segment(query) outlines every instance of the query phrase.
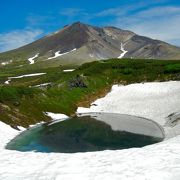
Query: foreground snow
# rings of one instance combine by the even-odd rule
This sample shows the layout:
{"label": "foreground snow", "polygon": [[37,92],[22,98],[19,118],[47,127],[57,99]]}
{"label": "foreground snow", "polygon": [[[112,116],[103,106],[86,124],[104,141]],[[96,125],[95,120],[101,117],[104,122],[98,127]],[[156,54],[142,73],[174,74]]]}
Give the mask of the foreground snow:
{"label": "foreground snow", "polygon": [[127,114],[131,115],[138,116],[154,120],[161,125],[165,125],[166,117],[169,115],[180,111],[180,81],[172,81],[168,82],[163,82],[143,83],[131,84],[126,86],[120,85],[121,86],[115,85],[112,87],[112,91],[103,98],[99,99],[92,103],[92,106],[89,108],[85,108],[79,107],[77,111],[78,113],[95,112],[107,112],[114,113]]}
{"label": "foreground snow", "polygon": [[71,154],[51,153],[20,152],[7,150],[3,148],[7,142],[20,132],[18,132],[0,121],[0,152],[1,150],[0,159],[0,179],[7,180],[30,180],[61,179],[65,180],[74,179],[99,180],[103,179],[107,180],[111,179],[134,180],[180,180],[180,136],[155,145],[147,146],[143,148],[136,148],[123,150],[82,153]]}
{"label": "foreground snow", "polygon": [[[180,135],[160,143],[144,147],[145,148],[135,148],[122,150],[80,153],[71,154],[53,153],[18,152],[4,149],[4,147],[9,140],[19,133],[19,132],[1,122],[0,123],[0,179],[6,180],[33,179],[31,180],[60,179],[67,180],[71,179],[102,180],[116,179],[129,180],[180,180]],[[97,106],[93,106],[89,109],[79,108],[78,112],[97,111],[116,112],[146,117],[154,120],[163,125],[167,121],[163,118],[169,118],[169,120],[179,116],[179,113],[171,114],[174,112],[179,112],[180,104],[179,105],[180,93],[180,82],[175,82],[154,83],[136,84],[125,86],[113,86],[112,91],[104,98],[100,99],[95,102]],[[50,112],[49,116],[56,117],[56,115]],[[167,117],[170,113],[172,116]]]}

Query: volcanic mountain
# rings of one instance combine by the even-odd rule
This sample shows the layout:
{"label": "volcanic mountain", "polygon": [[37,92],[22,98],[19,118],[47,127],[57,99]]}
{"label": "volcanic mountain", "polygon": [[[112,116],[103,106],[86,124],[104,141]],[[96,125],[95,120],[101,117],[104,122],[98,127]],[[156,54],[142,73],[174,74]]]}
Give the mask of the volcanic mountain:
{"label": "volcanic mountain", "polygon": [[0,54],[0,64],[4,65],[15,62],[19,64],[35,64],[42,63],[54,65],[62,65],[75,64],[77,65],[92,61],[113,58],[130,58],[137,59],[135,58],[150,59],[171,59],[176,60],[180,59],[180,48],[159,40],[155,40],[147,37],[137,35],[133,32],[127,30],[123,30],[115,27],[98,27],[92,26],[78,22],[65,26],[57,32],[50,34],[32,43],[17,49],[11,51],[5,52]]}

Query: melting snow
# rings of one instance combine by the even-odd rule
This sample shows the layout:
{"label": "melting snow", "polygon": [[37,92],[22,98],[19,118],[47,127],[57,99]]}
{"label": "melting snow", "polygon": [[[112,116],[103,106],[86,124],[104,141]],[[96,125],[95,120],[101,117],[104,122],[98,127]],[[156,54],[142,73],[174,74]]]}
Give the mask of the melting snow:
{"label": "melting snow", "polygon": [[31,63],[29,64],[34,64],[36,62],[34,61],[35,59],[36,58],[39,56],[39,53],[37,54],[33,57],[32,57],[27,60]]}
{"label": "melting snow", "polygon": [[76,48],[68,52],[62,53],[60,53],[60,51],[55,52],[55,56],[47,58],[50,59],[52,59],[65,55],[69,53],[77,50]]}
{"label": "melting snow", "polygon": [[119,59],[123,58],[128,51],[125,50],[124,47],[123,43],[121,43],[121,49],[120,49],[122,52],[120,56],[118,57]]}

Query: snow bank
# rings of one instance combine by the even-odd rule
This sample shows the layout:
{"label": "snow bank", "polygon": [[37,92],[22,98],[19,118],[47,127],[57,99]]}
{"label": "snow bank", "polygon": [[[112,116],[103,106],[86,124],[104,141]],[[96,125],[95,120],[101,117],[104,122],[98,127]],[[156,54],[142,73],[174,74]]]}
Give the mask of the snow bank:
{"label": "snow bank", "polygon": [[21,180],[19,179],[27,180],[32,179],[36,180],[55,179],[61,179],[65,180],[74,179],[99,180],[103,179],[107,180],[111,179],[113,180],[117,179],[128,180],[180,180],[180,136],[161,143],[141,148],[135,148],[123,150],[80,153],[71,154],[53,153],[20,152],[7,150],[3,148],[7,142],[19,133],[19,132],[1,122],[0,123],[0,172],[0,179],[7,180]]}
{"label": "snow bank", "polygon": [[[18,131],[14,129],[0,121],[0,150],[5,146],[7,142],[8,142],[18,134]],[[1,154],[0,156],[1,158]]]}
{"label": "snow bank", "polygon": [[28,61],[31,63],[29,64],[34,64],[35,63],[35,59],[39,56],[39,53],[34,56],[28,59]]}
{"label": "snow bank", "polygon": [[55,52],[55,56],[47,58],[50,59],[52,59],[65,55],[69,53],[77,50],[75,47],[74,49],[68,52],[62,53],[60,53],[60,51]]}
{"label": "snow bank", "polygon": [[133,84],[125,86],[121,86],[115,85],[112,88],[111,92],[104,97],[93,102],[91,108],[85,108],[79,107],[77,111],[78,113],[93,112],[107,112],[114,113],[127,114],[131,115],[138,116],[154,120],[161,125],[164,125],[166,120],[165,118],[169,115],[175,112],[180,112],[180,81],[171,81],[169,82],[159,82],[147,83]]}
{"label": "snow bank", "polygon": [[117,58],[119,59],[123,58],[128,51],[127,52],[124,48],[124,46],[121,42],[121,48],[120,49],[122,52],[120,56]]}

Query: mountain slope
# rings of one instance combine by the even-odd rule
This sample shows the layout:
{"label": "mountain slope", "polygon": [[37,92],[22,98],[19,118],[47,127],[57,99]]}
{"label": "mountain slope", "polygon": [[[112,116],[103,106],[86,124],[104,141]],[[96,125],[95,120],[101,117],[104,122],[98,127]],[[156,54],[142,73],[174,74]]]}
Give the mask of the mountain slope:
{"label": "mountain slope", "polygon": [[135,58],[158,59],[180,59],[180,48],[179,48],[158,40],[154,40],[146,37],[140,36],[130,31],[124,30],[119,29],[114,27],[107,27],[101,28],[84,24],[78,22],[71,25],[66,26],[62,29],[54,33],[44,37],[32,43],[12,51],[6,52],[0,54],[0,59],[1,65],[7,64],[15,62],[19,64],[32,64],[36,63],[53,65],[54,66],[58,65],[71,64],[80,64],[91,61],[96,60],[106,59],[113,58]]}

